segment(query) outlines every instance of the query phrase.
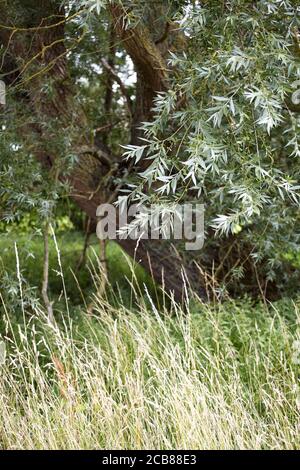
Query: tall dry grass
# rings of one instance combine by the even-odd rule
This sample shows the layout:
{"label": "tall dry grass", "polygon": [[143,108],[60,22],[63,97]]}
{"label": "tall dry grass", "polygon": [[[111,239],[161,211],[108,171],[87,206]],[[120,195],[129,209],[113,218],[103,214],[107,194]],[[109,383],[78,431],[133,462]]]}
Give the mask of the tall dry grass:
{"label": "tall dry grass", "polygon": [[197,304],[185,312],[174,303],[160,315],[153,303],[144,301],[133,311],[121,306],[113,307],[103,299],[97,298],[92,316],[70,312],[69,316],[61,315],[56,324],[49,323],[44,311],[38,308],[30,315],[25,311],[25,324],[10,321],[13,313],[5,306],[5,332],[1,337],[6,346],[6,356],[0,367],[0,447],[4,449],[91,449],[95,448],[132,449],[291,449],[300,447],[299,426],[299,411],[297,399],[297,366],[291,361],[293,340],[297,337],[297,305],[291,315],[292,319],[287,320],[282,312],[270,307],[269,313],[262,307],[252,310],[247,302],[242,306],[235,303],[213,306]]}

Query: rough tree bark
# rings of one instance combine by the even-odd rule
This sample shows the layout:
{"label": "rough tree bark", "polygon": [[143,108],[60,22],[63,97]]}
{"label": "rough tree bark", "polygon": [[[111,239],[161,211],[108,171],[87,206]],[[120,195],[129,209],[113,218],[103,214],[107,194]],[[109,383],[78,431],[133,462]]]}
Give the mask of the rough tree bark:
{"label": "rough tree bark", "polygon": [[[22,99],[25,105],[35,117],[35,124],[28,127],[27,132],[36,134],[36,156],[43,166],[53,173],[54,177],[66,178],[61,171],[57,158],[49,144],[53,136],[45,124],[50,121],[55,123],[60,128],[68,128],[70,121],[78,128],[73,143],[73,152],[78,155],[79,161],[67,177],[72,189],[72,197],[79,207],[95,220],[97,205],[109,201],[116,188],[101,187],[101,182],[111,169],[111,161],[116,165],[115,159],[100,148],[91,145],[87,131],[87,125],[83,112],[74,105],[71,80],[68,71],[64,38],[65,32],[64,13],[60,7],[61,2],[56,0],[36,2],[32,0],[27,0],[22,3],[22,11],[28,7],[28,15],[19,16],[17,29],[13,23],[13,18],[9,17],[9,12],[20,8],[20,3],[16,1],[4,2],[8,8],[0,10],[0,39],[4,48],[1,73],[5,73],[6,84],[22,84]],[[141,122],[151,118],[151,110],[156,93],[168,89],[168,74],[166,58],[170,37],[162,38],[166,25],[161,26],[161,31],[150,32],[146,25],[140,23],[132,28],[126,28],[125,11],[117,4],[111,4],[110,9],[113,27],[133,61],[137,72],[136,103],[132,123],[131,143],[138,143],[141,135],[138,129]],[[182,299],[183,289],[182,270],[184,269],[186,277],[199,294],[205,296],[198,270],[193,264],[183,266],[178,256],[171,246],[158,240],[141,240],[137,248],[135,240],[119,240],[120,244],[128,254],[135,258],[161,284],[163,275],[165,288],[173,293],[177,300]],[[43,90],[42,84],[46,77],[51,80],[52,90],[50,98]],[[158,8],[163,8],[164,2],[157,2]],[[159,36],[155,41],[155,35]]]}

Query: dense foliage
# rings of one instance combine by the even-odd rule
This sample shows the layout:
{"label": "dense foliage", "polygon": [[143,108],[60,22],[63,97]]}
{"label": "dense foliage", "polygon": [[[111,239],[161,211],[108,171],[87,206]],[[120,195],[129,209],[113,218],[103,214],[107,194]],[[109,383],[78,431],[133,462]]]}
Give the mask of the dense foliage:
{"label": "dense foliage", "polygon": [[[280,0],[251,2],[240,0],[223,2],[215,1],[186,1],[155,3],[155,8],[142,0],[136,2],[95,0],[77,2],[64,2],[66,21],[65,42],[68,71],[73,84],[72,118],[62,124],[55,114],[32,114],[32,108],[23,106],[29,94],[28,84],[37,73],[42,99],[47,103],[55,98],[57,79],[42,68],[44,62],[17,58],[22,67],[21,82],[15,80],[8,88],[8,108],[2,115],[0,176],[1,217],[8,221],[21,217],[23,212],[35,210],[43,218],[53,217],[58,201],[72,191],[61,175],[70,173],[80,160],[78,138],[81,134],[89,145],[97,144],[116,159],[105,177],[103,185],[110,188],[122,187],[121,198],[158,205],[160,214],[176,212],[178,203],[199,202],[205,204],[206,238],[204,251],[192,254],[210,274],[216,268],[216,280],[220,289],[241,290],[258,282],[266,292],[268,285],[285,288],[287,281],[299,277],[292,260],[299,249],[299,135],[300,23],[297,2]],[[135,34],[140,25],[147,26],[155,45],[167,41],[167,89],[157,93],[152,104],[154,112],[146,114],[145,120],[137,111],[145,105],[141,100],[140,69],[133,54],[128,53],[125,40],[118,37],[118,22],[112,26],[110,13],[115,4],[125,14],[120,20],[124,32]],[[29,1],[25,3],[14,2],[8,6],[7,15],[24,26],[40,13]],[[34,159],[41,146],[56,156],[50,172],[42,170]],[[43,139],[27,132],[24,140],[23,130],[29,124],[47,130]],[[131,136],[134,126],[142,127],[139,141]],[[4,62],[8,53],[2,48]],[[1,77],[9,80],[10,72]],[[182,251],[182,258],[191,256]]]}
{"label": "dense foliage", "polygon": [[299,86],[300,66],[299,6],[289,1],[258,2],[236,1],[232,2],[202,2],[187,6],[177,20],[178,27],[188,36],[188,49],[181,54],[173,54],[169,63],[175,70],[170,91],[159,95],[155,103],[155,120],[144,125],[147,140],[144,147],[128,148],[126,154],[137,161],[143,156],[151,159],[151,165],[143,172],[132,196],[137,200],[166,203],[166,210],[176,210],[176,203],[190,200],[205,203],[208,244],[213,236],[211,227],[217,235],[239,234],[238,242],[242,247],[245,242],[251,246],[251,256],[256,260],[264,259],[268,264],[266,271],[269,279],[274,279],[282,267],[283,253],[299,249],[299,156],[299,109],[296,90]]}
{"label": "dense foliage", "polygon": [[[0,0],[0,78],[6,85],[6,107],[0,106],[0,449],[176,449],[300,449],[299,430],[300,391],[299,386],[300,342],[299,290],[300,256],[300,165],[300,8],[295,0],[46,0]],[[205,242],[203,250],[185,251],[185,240],[122,240],[107,243],[96,238],[96,208],[101,203],[123,204],[129,201],[156,208],[138,215],[145,224],[149,217],[177,214],[181,203],[205,204]]]}

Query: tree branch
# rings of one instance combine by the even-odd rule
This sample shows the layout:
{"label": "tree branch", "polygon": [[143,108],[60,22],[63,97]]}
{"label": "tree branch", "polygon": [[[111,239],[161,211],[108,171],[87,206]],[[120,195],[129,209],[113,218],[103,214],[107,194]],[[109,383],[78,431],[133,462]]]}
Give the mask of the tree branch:
{"label": "tree branch", "polygon": [[168,73],[166,64],[159,50],[154,43],[146,26],[145,25],[141,26],[140,23],[131,28],[126,26],[126,18],[127,12],[123,7],[114,3],[110,5],[110,10],[115,28],[119,36],[123,41],[123,46],[131,57],[139,73],[141,73],[145,81],[154,92],[162,91],[167,89],[167,79]]}
{"label": "tree branch", "polygon": [[126,103],[129,116],[132,117],[133,114],[132,103],[131,99],[127,90],[124,84],[114,69],[106,60],[107,59],[101,58],[101,62],[103,66],[111,75],[115,81],[119,86],[123,96],[124,96]]}

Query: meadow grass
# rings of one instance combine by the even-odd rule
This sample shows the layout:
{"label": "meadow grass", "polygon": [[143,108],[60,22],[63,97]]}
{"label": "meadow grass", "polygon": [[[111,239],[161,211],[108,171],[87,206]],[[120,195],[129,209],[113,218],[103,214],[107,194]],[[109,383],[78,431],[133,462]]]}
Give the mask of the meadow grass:
{"label": "meadow grass", "polygon": [[[94,308],[92,314],[88,314],[85,305],[77,306],[67,296],[55,304],[55,322],[51,324],[39,302],[31,304],[24,301],[19,259],[17,265],[17,287],[20,303],[13,302],[2,292],[0,299],[0,448],[9,449],[300,449],[300,407],[298,354],[294,347],[300,336],[299,301],[284,300],[267,306],[262,303],[254,304],[248,299],[206,305],[191,296],[182,307],[163,296],[154,299],[148,287],[138,279],[132,267],[130,303],[123,301],[122,290],[116,288],[116,284],[108,284],[106,294],[93,296]],[[60,279],[65,275],[61,270]]]}
{"label": "meadow grass", "polygon": [[[17,243],[20,262],[21,275],[24,281],[24,291],[29,287],[32,295],[32,288],[36,289],[37,295],[42,283],[43,267],[43,240],[41,234],[30,235],[16,232],[14,233],[0,234],[0,285],[6,277],[6,296],[14,297],[14,293],[18,290],[16,275],[16,263],[14,243]],[[73,231],[61,233],[57,236],[64,279],[69,301],[73,306],[82,305],[82,290],[86,300],[93,295],[95,285],[91,273],[92,265],[97,264],[97,257],[99,253],[96,235],[91,237],[86,256],[86,263],[77,271],[77,266],[82,252],[84,237],[80,232]],[[106,252],[108,264],[109,280],[112,287],[108,294],[118,291],[118,296],[124,304],[130,305],[131,294],[132,266],[126,260],[125,255],[121,248],[114,242],[108,242]],[[61,298],[63,304],[62,279],[55,246],[51,236],[49,242],[49,297],[56,302]],[[153,293],[153,282],[144,270],[136,264],[134,268],[135,279],[141,287],[145,282]],[[110,295],[111,303],[116,299],[114,295]],[[8,302],[13,301],[10,297]]]}
{"label": "meadow grass", "polygon": [[26,316],[25,323],[11,324],[11,314],[6,307],[5,328],[2,339],[6,346],[6,357],[0,368],[0,427],[0,446],[4,449],[200,449],[300,449],[299,424],[299,402],[297,398],[297,367],[291,359],[293,342],[297,335],[298,310],[296,304],[288,319],[272,306],[268,312],[261,306],[254,309],[247,302],[242,305],[231,303],[212,307],[196,304],[188,313],[173,303],[171,310],[159,314],[154,306],[151,311],[142,303],[134,312],[121,307],[114,308],[103,299],[97,299],[93,315],[79,314],[67,319],[63,314],[53,326],[48,321],[42,309],[37,309],[32,316]]}

